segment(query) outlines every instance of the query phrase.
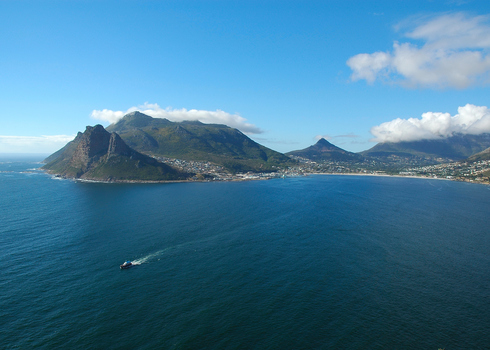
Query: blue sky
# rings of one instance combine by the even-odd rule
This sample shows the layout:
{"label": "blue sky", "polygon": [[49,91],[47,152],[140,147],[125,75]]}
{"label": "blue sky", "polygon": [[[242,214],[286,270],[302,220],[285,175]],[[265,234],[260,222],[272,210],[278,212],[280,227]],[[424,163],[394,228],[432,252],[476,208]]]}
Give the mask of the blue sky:
{"label": "blue sky", "polygon": [[127,112],[138,109],[156,117],[166,117],[171,120],[198,119],[204,122],[217,122],[236,127],[261,144],[281,152],[306,148],[323,136],[336,145],[353,152],[369,149],[378,142],[443,137],[455,132],[477,133],[490,132],[489,92],[490,74],[490,1],[401,1],[339,1],[239,1],[145,1],[94,1],[44,1],[2,0],[0,4],[0,126],[0,153],[34,152],[49,153],[56,151],[88,125],[108,125]]}

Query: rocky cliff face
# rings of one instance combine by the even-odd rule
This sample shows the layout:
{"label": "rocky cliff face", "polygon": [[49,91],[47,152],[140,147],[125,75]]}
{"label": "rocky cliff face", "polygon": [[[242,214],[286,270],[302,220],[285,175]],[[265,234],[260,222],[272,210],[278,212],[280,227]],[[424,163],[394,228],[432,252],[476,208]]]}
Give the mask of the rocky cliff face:
{"label": "rocky cliff face", "polygon": [[81,166],[85,170],[89,168],[92,163],[97,161],[108,152],[111,135],[100,125],[93,126],[95,127],[87,126],[85,132],[80,136],[79,142],[73,155],[72,162],[75,165]]}
{"label": "rocky cliff face", "polygon": [[129,156],[131,156],[132,149],[125,143],[119,135],[115,133],[111,133],[110,136],[108,148],[107,153],[108,158],[109,158],[120,155]]}
{"label": "rocky cliff face", "polygon": [[76,138],[63,148],[46,159],[46,165],[42,168],[50,172],[68,178],[74,178],[109,181],[158,181],[186,179],[191,174],[184,174],[175,169],[152,158],[130,148],[116,132],[108,133],[100,124],[93,127],[88,125],[84,133],[79,133]]}

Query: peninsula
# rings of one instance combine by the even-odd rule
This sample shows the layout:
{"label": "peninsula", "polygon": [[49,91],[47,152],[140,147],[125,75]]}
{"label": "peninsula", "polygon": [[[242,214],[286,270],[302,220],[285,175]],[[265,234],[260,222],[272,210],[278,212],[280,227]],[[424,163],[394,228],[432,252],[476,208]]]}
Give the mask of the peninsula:
{"label": "peninsula", "polygon": [[88,125],[84,133],[79,132],[75,139],[54,154],[45,159],[45,164],[42,169],[59,177],[84,180],[117,182],[128,181],[180,181],[187,180],[194,175],[180,171],[151,157],[138,152],[129,147],[118,134],[107,132],[100,124],[93,127]]}

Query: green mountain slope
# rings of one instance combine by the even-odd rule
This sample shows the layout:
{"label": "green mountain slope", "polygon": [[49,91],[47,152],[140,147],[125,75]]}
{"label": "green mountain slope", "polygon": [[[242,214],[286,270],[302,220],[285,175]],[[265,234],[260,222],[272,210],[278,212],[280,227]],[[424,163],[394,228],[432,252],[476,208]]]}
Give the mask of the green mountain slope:
{"label": "green mountain slope", "polygon": [[302,150],[292,151],[285,154],[291,156],[297,156],[309,159],[315,161],[359,161],[363,159],[361,155],[354,153],[346,151],[332,144],[323,138],[321,138],[317,143],[309,147]]}
{"label": "green mountain slope", "polygon": [[56,152],[45,160],[46,165],[41,168],[51,173],[64,177],[90,180],[115,181],[158,181],[181,180],[187,179],[190,175],[182,173],[177,170],[150,157],[135,151],[126,145],[119,135],[107,132],[100,124],[93,127],[87,126],[85,133],[78,133],[77,137],[60,150]]}
{"label": "green mountain slope", "polygon": [[214,124],[204,124],[198,121],[171,122],[166,119],[153,118],[139,112],[132,112],[107,128],[108,131],[118,133],[129,146],[142,153],[158,156],[188,160],[207,161],[221,165],[233,172],[252,171],[271,171],[292,163],[289,157],[265,147],[252,140],[236,129],[224,125]]}
{"label": "green mountain slope", "polygon": [[467,161],[472,162],[487,160],[490,160],[490,148],[488,148],[484,150],[483,151],[473,155],[468,158]]}

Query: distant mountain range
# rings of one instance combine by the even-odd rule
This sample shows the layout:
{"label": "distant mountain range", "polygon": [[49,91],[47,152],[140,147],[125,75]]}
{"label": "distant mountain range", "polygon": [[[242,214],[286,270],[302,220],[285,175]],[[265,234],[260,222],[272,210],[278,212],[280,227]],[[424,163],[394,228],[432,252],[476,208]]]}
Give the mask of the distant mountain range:
{"label": "distant mountain range", "polygon": [[281,153],[272,150],[255,142],[236,129],[221,124],[204,124],[198,121],[172,122],[166,119],[154,118],[139,112],[133,112],[126,115],[116,123],[107,127],[108,132],[116,132],[131,147],[137,151],[148,155],[188,160],[208,161],[222,166],[232,172],[261,171],[272,171],[294,163],[290,158]]}
{"label": "distant mountain range", "polygon": [[432,140],[423,140],[407,142],[389,143],[380,143],[368,150],[359,153],[367,157],[372,157],[385,158],[393,155],[403,157],[416,157],[431,158],[435,160],[439,158],[446,160],[462,160],[467,158],[490,147],[490,133],[476,135],[469,135],[457,134],[450,137]]}
{"label": "distant mountain range", "polygon": [[323,138],[321,138],[317,143],[307,148],[301,150],[293,151],[286,153],[286,155],[291,156],[296,156],[309,159],[315,161],[353,161],[353,162],[362,160],[363,158],[361,155],[344,150],[332,144]]}
{"label": "distant mountain range", "polygon": [[118,134],[107,132],[100,124],[93,127],[88,125],[84,133],[79,132],[75,139],[49,157],[44,160],[46,164],[42,168],[47,171],[62,177],[79,179],[103,181],[158,181],[185,180],[191,176],[160,162],[153,158],[138,152],[128,147]]}
{"label": "distant mountain range", "polygon": [[[412,165],[422,165],[464,160],[468,158],[470,161],[490,159],[490,133],[476,135],[469,135],[457,134],[450,137],[433,140],[422,140],[409,142],[387,143],[380,143],[368,150],[362,152],[356,153],[349,152],[334,145],[322,138],[315,144],[302,150],[292,151],[285,154],[289,156],[297,156],[318,162],[325,161],[331,161],[351,163],[366,161],[368,162],[373,160],[382,162],[384,167],[391,163],[395,168],[409,163]],[[399,158],[407,159],[400,163]]]}

